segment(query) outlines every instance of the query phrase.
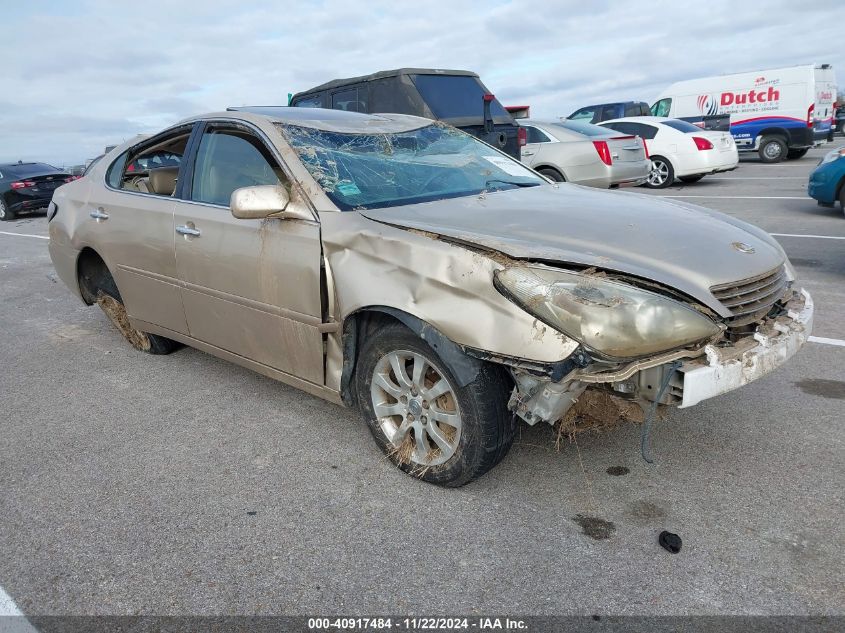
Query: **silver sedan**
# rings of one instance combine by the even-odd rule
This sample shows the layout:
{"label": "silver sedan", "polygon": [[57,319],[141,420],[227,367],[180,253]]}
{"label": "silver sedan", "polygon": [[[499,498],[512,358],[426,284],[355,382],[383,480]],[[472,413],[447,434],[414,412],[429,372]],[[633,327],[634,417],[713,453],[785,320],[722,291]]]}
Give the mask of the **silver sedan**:
{"label": "silver sedan", "polygon": [[576,121],[541,122],[525,119],[518,122],[527,131],[527,142],[522,150],[521,161],[553,181],[564,181],[601,188],[642,184],[647,179],[651,165],[642,139],[636,136],[608,133],[607,129],[587,123]]}

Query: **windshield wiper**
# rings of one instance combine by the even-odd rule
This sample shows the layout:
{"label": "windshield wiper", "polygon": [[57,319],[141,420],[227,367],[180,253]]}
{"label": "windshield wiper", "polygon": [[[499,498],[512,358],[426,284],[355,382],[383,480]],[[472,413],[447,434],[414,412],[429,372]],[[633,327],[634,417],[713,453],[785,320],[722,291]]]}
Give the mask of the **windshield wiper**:
{"label": "windshield wiper", "polygon": [[518,187],[530,187],[537,186],[541,183],[531,182],[523,182],[513,181],[502,179],[488,179],[485,184],[485,189],[490,191],[491,187],[491,183],[501,183],[507,185],[512,185]]}

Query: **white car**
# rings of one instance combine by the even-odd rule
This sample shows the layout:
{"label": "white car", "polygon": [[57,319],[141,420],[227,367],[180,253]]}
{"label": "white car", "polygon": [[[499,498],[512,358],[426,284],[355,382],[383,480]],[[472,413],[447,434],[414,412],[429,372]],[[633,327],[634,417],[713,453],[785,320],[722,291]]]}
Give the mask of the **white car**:
{"label": "white car", "polygon": [[603,122],[598,125],[626,134],[639,136],[644,139],[653,166],[645,186],[652,188],[662,188],[670,186],[676,178],[686,183],[696,182],[706,175],[736,169],[739,161],[737,148],[733,138],[729,132],[705,131],[688,122],[664,117],[628,117]]}

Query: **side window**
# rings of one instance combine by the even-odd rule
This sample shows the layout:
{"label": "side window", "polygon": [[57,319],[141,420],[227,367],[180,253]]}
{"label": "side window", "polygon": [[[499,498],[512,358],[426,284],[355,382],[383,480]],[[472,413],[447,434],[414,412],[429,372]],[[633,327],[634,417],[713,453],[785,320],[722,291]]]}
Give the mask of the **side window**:
{"label": "side window", "polygon": [[645,124],[634,124],[637,130],[633,133],[645,139],[654,139],[658,132],[658,128],[654,126]]}
{"label": "side window", "polygon": [[357,87],[332,94],[332,109],[336,109],[348,111],[365,113],[368,111],[366,100],[366,87]]}
{"label": "side window", "polygon": [[116,189],[163,196],[170,196],[174,194],[181,161],[191,132],[191,126],[175,131],[171,131],[157,137],[146,140],[123,153],[109,167],[106,178],[108,185]]}
{"label": "side window", "polygon": [[129,153],[128,149],[114,161],[109,168],[106,179],[109,186],[116,189],[121,189],[122,178]]}
{"label": "side window", "polygon": [[611,104],[603,106],[600,117],[591,122],[596,123],[600,121],[608,120],[618,118],[617,113],[617,104]]}
{"label": "side window", "polygon": [[322,107],[322,100],[321,95],[314,96],[302,98],[291,104],[295,107],[301,107],[318,108]]}
{"label": "side window", "polygon": [[671,105],[671,98],[666,98],[660,100],[651,106],[651,112],[654,116],[667,117],[669,116]]}
{"label": "side window", "polygon": [[547,135],[537,128],[532,126],[524,126],[526,130],[526,142],[530,144],[535,143],[544,143],[552,141]]}
{"label": "side window", "polygon": [[260,185],[278,185],[284,182],[283,173],[265,145],[256,137],[249,133],[238,130],[224,129],[212,129],[203,135],[197,153],[192,185],[191,199],[195,201],[219,205],[228,207],[232,192],[239,188]]}
{"label": "side window", "polygon": [[587,107],[581,109],[577,111],[572,115],[569,118],[573,120],[588,120],[592,121],[596,110],[592,107]]}
{"label": "side window", "polygon": [[624,106],[624,117],[643,116],[650,114],[643,111],[643,106],[638,103],[629,103]]}

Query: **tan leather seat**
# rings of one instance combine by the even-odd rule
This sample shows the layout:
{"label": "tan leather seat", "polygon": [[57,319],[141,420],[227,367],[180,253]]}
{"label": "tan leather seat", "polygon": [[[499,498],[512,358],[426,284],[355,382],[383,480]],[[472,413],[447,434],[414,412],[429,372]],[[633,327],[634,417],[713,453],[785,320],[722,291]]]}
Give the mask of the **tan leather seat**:
{"label": "tan leather seat", "polygon": [[179,167],[176,166],[172,167],[162,167],[149,170],[149,186],[152,193],[159,195],[172,196],[175,190]]}

